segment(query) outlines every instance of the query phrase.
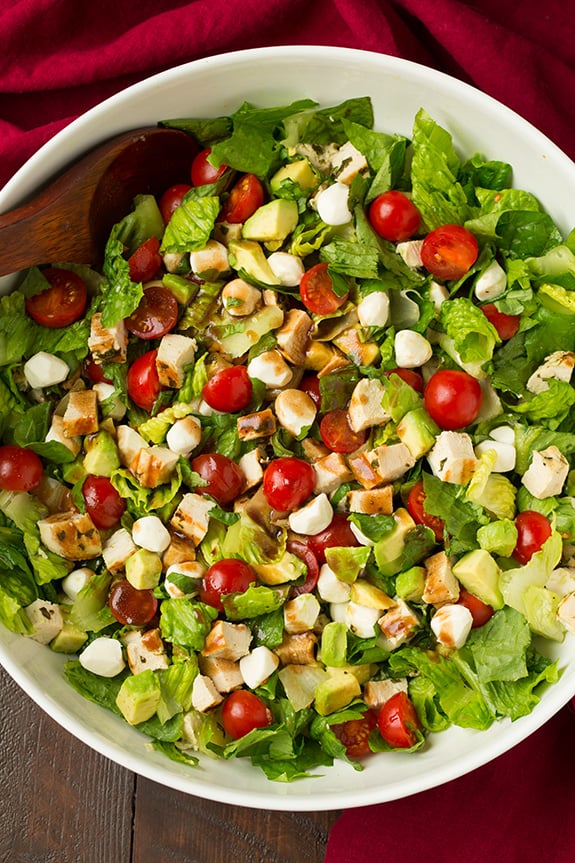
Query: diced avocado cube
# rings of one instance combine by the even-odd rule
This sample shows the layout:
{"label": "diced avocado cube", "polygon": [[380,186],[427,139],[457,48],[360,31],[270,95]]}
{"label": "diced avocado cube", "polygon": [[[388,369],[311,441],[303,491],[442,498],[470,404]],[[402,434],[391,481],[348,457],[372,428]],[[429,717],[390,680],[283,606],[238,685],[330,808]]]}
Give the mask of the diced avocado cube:
{"label": "diced avocado cube", "polygon": [[115,703],[129,724],[136,725],[149,719],[155,714],[161,698],[161,691],[158,679],[153,670],[149,669],[138,674],[127,677],[122,684]]}
{"label": "diced avocado cube", "polygon": [[396,575],[402,569],[402,558],[407,534],[417,526],[405,508],[398,508],[394,514],[395,525],[393,530],[375,544],[374,551],[376,563],[381,573],[388,576]]}
{"label": "diced avocado cube", "polygon": [[88,473],[84,465],[83,457],[81,456],[74,461],[61,466],[63,482],[65,482],[74,485],[81,480],[86,477]]}
{"label": "diced avocado cube", "polygon": [[158,585],[162,571],[162,560],[158,554],[143,548],[140,548],[127,558],[125,565],[125,570],[127,579],[133,587],[139,590],[146,589],[152,589]]}
{"label": "diced avocado cube", "polygon": [[483,602],[497,609],[503,608],[504,600],[499,585],[500,568],[490,554],[483,549],[476,549],[462,556],[452,567],[453,573],[466,590],[479,598]]}
{"label": "diced avocado cube", "polygon": [[88,637],[87,633],[73,623],[70,618],[70,610],[62,607],[63,626],[61,630],[50,643],[50,648],[54,651],[59,653],[72,654],[76,653],[79,649],[86,641]]}
{"label": "diced avocado cube", "polygon": [[480,527],[477,532],[477,539],[481,548],[488,552],[504,557],[510,557],[516,547],[518,536],[518,532],[514,521],[507,519],[501,519],[489,523]]}
{"label": "diced avocado cube", "polygon": [[241,235],[246,239],[264,242],[284,240],[296,227],[299,219],[297,203],[293,200],[277,198],[267,203],[258,208],[244,223]]}
{"label": "diced avocado cube", "polygon": [[116,443],[110,433],[104,430],[102,430],[92,436],[88,436],[85,440],[85,444],[86,454],[83,461],[84,468],[88,474],[110,477],[113,471],[120,467],[120,459]]}
{"label": "diced avocado cube", "polygon": [[272,177],[270,181],[270,188],[273,193],[278,193],[282,184],[289,181],[299,186],[302,192],[309,192],[316,188],[319,182],[308,160],[306,159],[299,159],[280,168]]}
{"label": "diced avocado cube", "polygon": [[361,695],[361,687],[356,677],[344,669],[337,669],[329,678],[318,685],[315,694],[315,709],[322,716],[328,715],[347,706],[352,700]]}
{"label": "diced avocado cube", "polygon": [[162,283],[174,296],[180,305],[188,305],[199,291],[199,285],[180,275],[173,273],[166,273],[162,278]]}
{"label": "diced avocado cube", "polygon": [[414,566],[397,574],[395,585],[397,596],[406,601],[420,602],[424,591],[425,581],[425,568],[420,566]]}
{"label": "diced avocado cube", "polygon": [[261,245],[254,240],[245,240],[230,241],[228,246],[229,260],[232,267],[237,270],[239,274],[248,279],[253,279],[256,283],[273,286],[278,284],[278,280],[270,266]]}
{"label": "diced avocado cube", "polygon": [[326,670],[330,678],[339,676],[342,671],[356,678],[357,682],[362,685],[372,678],[378,668],[373,664],[365,664],[353,665],[347,664],[339,667],[326,666]]}
{"label": "diced avocado cube", "polygon": [[252,564],[260,582],[270,586],[282,584],[296,580],[301,577],[306,573],[306,567],[302,560],[296,555],[286,551],[278,561],[274,563],[264,564]]}
{"label": "diced avocado cube", "polygon": [[397,603],[383,591],[364,579],[360,579],[351,585],[351,601],[358,604],[369,608],[382,610],[390,608]]}
{"label": "diced avocado cube", "polygon": [[237,327],[231,335],[219,339],[219,345],[224,352],[233,358],[241,357],[251,349],[260,339],[264,335],[281,326],[284,319],[284,314],[281,308],[275,305],[267,305],[253,314],[244,322],[238,322]]}
{"label": "diced avocado cube", "polygon": [[353,584],[365,567],[371,553],[371,548],[368,546],[341,546],[333,546],[325,549],[325,557],[328,565],[340,580],[348,584]]}
{"label": "diced avocado cube", "polygon": [[440,430],[424,408],[420,407],[406,413],[398,424],[396,429],[398,437],[408,448],[415,459],[419,459],[433,448]]}
{"label": "diced avocado cube", "polygon": [[320,649],[322,662],[327,666],[334,667],[340,667],[346,665],[347,641],[347,628],[345,624],[341,622],[332,621],[325,626],[322,632]]}

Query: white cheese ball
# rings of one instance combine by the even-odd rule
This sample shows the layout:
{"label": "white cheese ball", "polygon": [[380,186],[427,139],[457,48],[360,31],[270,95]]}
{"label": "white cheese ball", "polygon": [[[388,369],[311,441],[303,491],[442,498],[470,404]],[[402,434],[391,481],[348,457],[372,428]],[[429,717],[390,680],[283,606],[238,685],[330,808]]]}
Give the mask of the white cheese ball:
{"label": "white cheese ball", "polygon": [[352,214],[349,209],[348,203],[349,195],[349,187],[343,183],[337,182],[318,192],[316,196],[315,201],[318,213],[323,222],[329,225],[338,226],[346,224],[350,222],[352,218]]}
{"label": "white cheese ball", "polygon": [[171,537],[169,532],[159,517],[153,515],[149,516],[145,516],[135,521],[132,528],[132,538],[135,544],[142,548],[155,553],[160,554],[167,549],[171,541]]}
{"label": "white cheese ball", "polygon": [[433,351],[430,342],[421,334],[411,330],[399,330],[395,336],[394,348],[396,358],[397,366],[403,368],[416,368],[422,366],[431,359]]}
{"label": "white cheese ball", "polygon": [[116,639],[103,636],[92,641],[80,655],[79,660],[83,668],[99,676],[109,678],[114,677],[124,670],[125,664],[121,643]]}
{"label": "white cheese ball", "polygon": [[169,449],[173,452],[187,457],[200,443],[202,435],[202,427],[200,422],[196,417],[188,416],[177,420],[169,429],[166,436],[166,443]]}
{"label": "white cheese ball", "polygon": [[389,316],[390,302],[388,294],[382,291],[374,291],[362,299],[357,307],[358,318],[361,325],[365,327],[373,326],[382,327],[387,324]]}
{"label": "white cheese ball", "polygon": [[267,262],[278,281],[281,286],[288,287],[293,287],[298,286],[305,271],[303,263],[300,257],[286,252],[274,252],[268,257]]}
{"label": "white cheese ball", "polygon": [[24,365],[24,375],[29,385],[33,389],[38,389],[58,384],[67,379],[70,371],[69,367],[63,360],[56,356],[46,352],[40,351],[32,356]]}

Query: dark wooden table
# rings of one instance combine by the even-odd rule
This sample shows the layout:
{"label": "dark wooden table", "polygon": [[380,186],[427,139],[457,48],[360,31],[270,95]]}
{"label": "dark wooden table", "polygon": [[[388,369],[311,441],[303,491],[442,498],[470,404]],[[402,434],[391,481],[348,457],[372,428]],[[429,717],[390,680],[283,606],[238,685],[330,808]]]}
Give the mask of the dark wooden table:
{"label": "dark wooden table", "polygon": [[268,812],[215,803],[171,790],[127,771],[85,746],[42,712],[0,667],[0,863],[237,863],[322,863],[330,827],[338,813],[296,813]]}

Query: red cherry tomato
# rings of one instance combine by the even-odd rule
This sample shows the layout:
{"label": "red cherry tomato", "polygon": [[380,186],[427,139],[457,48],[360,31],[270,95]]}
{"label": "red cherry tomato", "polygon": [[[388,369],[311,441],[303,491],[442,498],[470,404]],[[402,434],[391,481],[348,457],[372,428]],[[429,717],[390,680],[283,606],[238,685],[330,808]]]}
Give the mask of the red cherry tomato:
{"label": "red cherry tomato", "polygon": [[433,420],[444,430],[454,430],[463,428],[475,421],[481,409],[482,401],[482,392],[479,382],[465,371],[445,369],[436,372],[430,378],[425,389],[424,398],[425,408]]}
{"label": "red cherry tomato", "polygon": [[307,569],[306,579],[302,584],[293,586],[290,591],[290,599],[304,593],[310,593],[315,589],[319,576],[319,565],[317,559],[308,542],[307,539],[300,539],[292,538],[287,541],[286,547],[287,551],[299,557],[304,563]]}
{"label": "red cherry tomato", "polygon": [[227,698],[222,708],[222,721],[225,732],[234,739],[238,739],[244,736],[254,729],[267,727],[273,723],[273,717],[269,708],[254,693],[241,689],[231,693]]}
{"label": "red cherry tomato", "polygon": [[331,522],[326,529],[318,534],[306,538],[307,543],[315,555],[320,566],[324,564],[326,560],[325,555],[325,549],[333,547],[347,547],[358,546],[359,542],[352,531],[346,515],[342,513],[335,513]]}
{"label": "red cherry tomato", "polygon": [[369,746],[369,735],[377,726],[378,719],[377,714],[374,710],[368,709],[363,715],[361,719],[348,720],[343,723],[332,725],[331,729],[339,740],[345,746],[347,756],[351,758],[358,758],[372,753],[372,751]]}
{"label": "red cherry tomato", "polygon": [[307,373],[302,378],[299,385],[299,389],[306,393],[312,400],[318,410],[321,410],[321,396],[319,380],[318,376],[313,373]]}
{"label": "red cherry tomato", "polygon": [[142,298],[137,308],[125,321],[126,328],[134,335],[143,340],[151,340],[160,338],[174,328],[177,322],[179,313],[178,303],[171,291],[161,285],[154,285],[144,290]]}
{"label": "red cherry tomato", "polygon": [[31,450],[14,445],[2,445],[0,449],[0,489],[10,491],[23,492],[32,490],[39,485],[43,477],[43,463],[37,454]]}
{"label": "red cherry tomato", "polygon": [[321,437],[325,445],[334,452],[346,454],[352,453],[362,445],[366,439],[366,435],[364,431],[354,432],[350,425],[348,415],[346,410],[341,408],[337,408],[324,415],[320,422],[319,428]]}
{"label": "red cherry tomato", "polygon": [[423,393],[424,389],[424,383],[422,375],[417,372],[410,369],[400,368],[395,368],[384,372],[384,376],[388,377],[394,374],[398,375],[401,379],[419,393]]}
{"label": "red cherry tomato", "polygon": [[83,363],[83,374],[93,383],[112,383],[112,381],[104,376],[103,368],[101,364],[97,363],[91,358],[86,358]]}
{"label": "red cherry tomato", "polygon": [[323,315],[331,314],[345,304],[348,298],[348,293],[338,297],[333,288],[333,283],[328,271],[328,263],[322,262],[312,267],[303,274],[299,287],[301,299],[306,308],[314,314]]}
{"label": "red cherry tomato", "polygon": [[421,250],[421,257],[424,266],[431,274],[442,280],[455,280],[464,276],[474,264],[478,255],[478,244],[474,235],[464,227],[456,224],[446,224],[435,229],[428,233],[424,239]]}
{"label": "red cherry tomato", "polygon": [[223,174],[228,167],[222,164],[217,168],[209,163],[208,158],[211,153],[211,148],[207,148],[199,152],[192,162],[191,171],[191,179],[194,186],[210,185],[216,182]]}
{"label": "red cherry tomato", "polygon": [[168,188],[163,194],[159,202],[159,207],[164,223],[168,224],[174,212],[181,204],[184,197],[193,186],[183,184],[176,184]]}
{"label": "red cherry tomato", "polygon": [[301,506],[313,492],[315,480],[315,472],[309,463],[294,457],[282,457],[273,460],[264,471],[263,482],[263,491],[269,505],[280,512],[291,512]]}
{"label": "red cherry tomato", "polygon": [[234,413],[247,407],[252,397],[253,387],[246,366],[240,365],[226,368],[216,373],[204,386],[202,392],[202,397],[209,406],[217,411]]}
{"label": "red cherry tomato", "polygon": [[125,579],[116,582],[112,585],[109,596],[109,607],[116,620],[123,625],[142,626],[150,622],[156,614],[158,601],[154,596],[152,590],[147,589],[139,590],[133,587],[129,581]]}
{"label": "red cherry tomato", "polygon": [[126,509],[126,503],[112,484],[109,478],[104,476],[88,475],[82,485],[82,494],[86,505],[86,509],[97,529],[108,529],[117,525]]}
{"label": "red cherry tomato", "polygon": [[495,304],[487,304],[480,307],[484,314],[497,331],[500,338],[504,341],[510,339],[518,332],[521,318],[520,315],[510,315],[498,311]]}
{"label": "red cherry tomato", "polygon": [[378,726],[382,737],[392,748],[410,748],[417,743],[417,736],[416,731],[422,729],[414,706],[405,692],[401,691],[396,693],[384,703],[378,714]]}
{"label": "red cherry tomato", "polygon": [[466,607],[470,612],[473,619],[472,628],[478,628],[484,625],[493,616],[494,612],[493,607],[485,603],[476,596],[465,589],[461,588],[457,603]]}
{"label": "red cherry tomato", "polygon": [[224,506],[234,500],[240,493],[244,485],[244,475],[236,463],[224,455],[216,453],[205,453],[197,456],[191,461],[191,467],[208,484],[195,489],[199,493],[205,493],[214,498],[220,505]]}
{"label": "red cherry tomato", "polygon": [[236,224],[246,221],[264,202],[264,189],[258,178],[252,174],[244,174],[233,186],[221,209],[218,220]]}
{"label": "red cherry tomato", "polygon": [[147,240],[137,249],[133,253],[128,259],[130,278],[133,282],[147,282],[155,278],[159,271],[162,264],[162,258],[159,252],[160,246],[160,242],[157,237],[152,237]]}
{"label": "red cherry tomato", "polygon": [[222,596],[234,593],[244,593],[256,580],[255,573],[249,565],[242,560],[231,558],[219,560],[210,566],[201,582],[200,591],[200,597],[203,602],[223,612]]}
{"label": "red cherry tomato", "polygon": [[404,193],[396,190],[390,190],[376,197],[369,207],[368,219],[373,229],[383,238],[393,242],[402,242],[407,240],[417,232],[421,221],[420,213],[415,205]]}
{"label": "red cherry tomato", "polygon": [[129,396],[134,403],[146,411],[151,412],[162,388],[160,384],[156,364],[157,350],[155,349],[144,354],[133,362],[127,372],[127,391]]}
{"label": "red cherry tomato", "polygon": [[533,554],[541,550],[546,540],[551,536],[552,530],[551,524],[548,518],[539,512],[531,510],[525,510],[516,516],[515,522],[518,532],[518,537],[516,546],[513,552],[513,556],[520,564],[524,565],[529,562]]}
{"label": "red cherry tomato", "polygon": [[83,315],[87,304],[87,289],[85,283],[76,273],[65,269],[51,267],[42,270],[42,275],[49,281],[50,287],[30,297],[25,299],[25,307],[28,314],[37,324],[52,328],[61,328],[71,325]]}
{"label": "red cherry tomato", "polygon": [[438,542],[443,540],[445,525],[442,519],[425,511],[425,494],[423,482],[419,481],[414,485],[409,494],[407,504],[407,509],[415,522],[424,525],[432,530],[436,539]]}

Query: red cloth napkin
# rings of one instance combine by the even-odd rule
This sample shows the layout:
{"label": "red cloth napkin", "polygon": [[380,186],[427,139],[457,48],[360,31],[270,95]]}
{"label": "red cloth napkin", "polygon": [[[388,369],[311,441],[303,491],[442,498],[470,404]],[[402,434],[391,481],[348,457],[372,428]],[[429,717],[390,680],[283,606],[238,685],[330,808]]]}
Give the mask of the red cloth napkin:
{"label": "red cloth napkin", "polygon": [[575,712],[571,705],[562,710],[542,728],[508,752],[470,774],[439,787],[390,803],[344,811],[331,830],[324,863],[378,863],[383,860],[404,863],[519,863],[569,863],[575,859],[575,837],[571,814],[575,808],[575,783],[573,776],[572,742],[575,734]]}
{"label": "red cloth napkin", "polygon": [[[512,108],[543,131],[570,156],[575,159],[575,20],[562,0],[507,2],[496,0],[279,0],[105,0],[80,5],[76,0],[19,0],[0,6],[0,187],[33,152],[76,116],[126,86],[172,66],[209,55],[253,47],[286,44],[316,44],[354,47],[399,56],[441,70],[472,84]],[[575,833],[566,829],[575,798],[570,748],[575,736],[575,716],[566,708],[546,726],[509,753],[468,776],[404,800],[345,812],[332,830],[325,863],[365,863],[384,859],[412,863],[427,860],[437,863],[500,861],[504,863],[567,862],[575,859]]]}

